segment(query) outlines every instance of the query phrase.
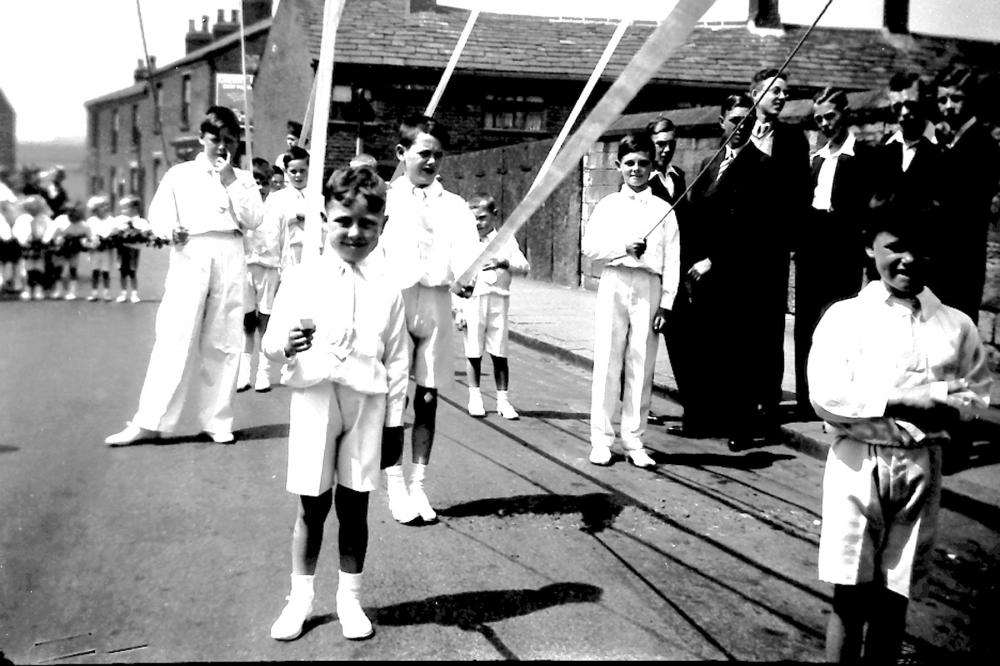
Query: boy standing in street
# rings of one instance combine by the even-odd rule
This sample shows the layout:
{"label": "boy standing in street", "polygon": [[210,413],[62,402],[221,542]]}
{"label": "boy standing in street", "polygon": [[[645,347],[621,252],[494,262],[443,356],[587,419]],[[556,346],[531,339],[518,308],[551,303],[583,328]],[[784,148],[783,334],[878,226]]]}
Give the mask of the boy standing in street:
{"label": "boy standing in street", "polygon": [[620,141],[616,165],[624,181],[621,190],[605,197],[597,205],[588,221],[581,249],[589,259],[607,262],[601,274],[595,314],[595,342],[591,410],[591,463],[599,465],[609,465],[615,435],[612,423],[624,365],[624,389],[622,395],[621,436],[628,460],[638,467],[652,467],[655,463],[645,450],[642,439],[648,421],[658,336],[667,324],[679,282],[680,242],[676,216],[665,201],[653,195],[648,184],[655,149],[649,137],[628,135]]}
{"label": "boy standing in street", "polygon": [[246,266],[242,236],[245,229],[254,229],[261,224],[263,205],[253,174],[230,165],[239,143],[240,125],[235,113],[227,107],[210,106],[200,127],[203,150],[193,160],[172,166],[164,175],[149,208],[149,219],[155,235],[173,240],[163,297],[157,313],[155,339],[136,414],[125,429],[105,439],[106,444],[114,446],[156,437],[176,427],[190,384],[195,384],[200,426],[217,444],[234,442],[232,402],[242,346],[243,301]]}
{"label": "boy standing in street", "polygon": [[386,447],[382,464],[386,471],[389,508],[398,522],[412,522],[418,515],[427,523],[437,519],[423,488],[423,482],[433,443],[438,391],[452,382],[454,374],[450,288],[468,297],[473,287],[458,287],[455,279],[477,258],[480,248],[475,220],[465,201],[457,195],[445,190],[437,178],[448,137],[444,128],[429,117],[415,116],[407,119],[400,125],[400,138],[395,150],[404,173],[389,186],[386,209],[387,224],[382,240],[387,270],[397,287],[401,289],[406,309],[407,327],[413,343],[411,370],[416,386],[413,399],[412,464],[409,484],[404,481],[402,463],[403,443],[401,430],[398,441]]}
{"label": "boy standing in street", "polygon": [[[508,397],[509,369],[507,356],[508,340],[508,316],[512,273],[526,274],[529,268],[528,261],[518,247],[516,239],[512,239],[497,256],[485,265],[478,275],[472,296],[463,302],[465,319],[464,346],[467,359],[467,378],[469,385],[468,413],[472,416],[481,417],[486,415],[480,388],[482,355],[487,352],[491,355],[496,385],[497,414],[506,419],[517,419],[518,415]],[[475,218],[481,244],[488,244],[497,234],[495,227],[499,214],[495,200],[491,195],[479,194],[468,201]]]}
{"label": "boy standing in street", "polygon": [[301,500],[292,539],[291,592],[286,606],[271,628],[271,637],[280,641],[298,638],[313,607],[315,572],[323,539],[324,523],[333,504],[339,523],[339,580],[335,607],[345,638],[359,641],[375,633],[359,601],[368,540],[367,514],[369,493],[378,487],[383,432],[401,437],[408,379],[409,343],[401,294],[382,278],[378,264],[366,260],[378,243],[384,219],[385,183],[368,167],[337,170],[327,184],[329,229],[327,251],[287,270],[274,305],[274,318],[261,346],[273,361],[284,363],[283,382],[291,388],[287,488]]}
{"label": "boy standing in street", "polygon": [[823,481],[822,528],[819,549],[819,579],[834,584],[833,609],[827,629],[826,656],[829,661],[850,662],[895,663],[904,637],[908,600],[919,593],[931,559],[940,501],[942,458],[950,444],[949,431],[958,421],[955,407],[986,406],[992,380],[976,327],[965,313],[944,304],[925,285],[935,220],[928,209],[889,204],[873,211],[866,235],[868,253],[880,278],[866,285],[856,297],[832,304],[817,326],[808,363],[811,398],[817,414],[832,426],[838,436],[829,452]]}

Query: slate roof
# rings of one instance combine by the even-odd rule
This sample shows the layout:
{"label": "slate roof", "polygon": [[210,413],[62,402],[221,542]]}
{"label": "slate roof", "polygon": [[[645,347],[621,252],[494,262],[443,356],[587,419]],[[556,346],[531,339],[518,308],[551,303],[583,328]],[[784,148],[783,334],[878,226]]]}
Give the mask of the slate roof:
{"label": "slate roof", "polygon": [[[917,35],[891,36],[880,30],[816,28],[789,67],[793,86],[821,87],[827,85],[859,90],[884,86],[894,70],[914,68],[938,69],[956,56],[995,68],[1000,61],[1000,44]],[[617,25],[612,21],[553,19],[481,13],[456,69],[461,73],[586,80]],[[408,12],[408,0],[347,0],[336,40],[336,62],[443,69],[470,13],[466,10],[439,6],[435,11]],[[782,36],[765,36],[753,33],[742,24],[718,27],[699,25],[653,79],[657,82],[728,88],[745,86],[755,71],[780,64],[806,31],[806,26],[787,26]],[[631,25],[605,72],[604,79],[614,80],[655,27],[650,21]],[[323,0],[300,0],[306,13],[304,29],[312,58],[318,59],[322,28]]]}

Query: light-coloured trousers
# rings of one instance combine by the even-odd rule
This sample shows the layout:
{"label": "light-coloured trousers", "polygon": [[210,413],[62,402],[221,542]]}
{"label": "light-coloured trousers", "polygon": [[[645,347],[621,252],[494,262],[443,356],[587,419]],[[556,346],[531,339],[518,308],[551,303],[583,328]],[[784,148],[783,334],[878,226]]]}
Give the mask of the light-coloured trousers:
{"label": "light-coloured trousers", "polygon": [[629,450],[641,449],[651,403],[652,382],[659,337],[652,330],[653,320],[661,298],[661,281],[659,276],[644,270],[614,266],[604,268],[599,282],[595,314],[595,339],[591,410],[591,446],[611,446],[616,438],[612,423],[622,385],[622,371],[624,366],[621,417],[621,437],[624,447]]}
{"label": "light-coloured trousers", "polygon": [[193,384],[200,428],[210,432],[231,432],[233,423],[232,399],[235,391],[239,360],[243,345],[243,304],[246,267],[242,239],[235,234],[210,233],[191,236],[185,244],[172,247],[163,296],[156,318],[154,343],[133,426],[170,433],[176,428],[188,389]]}

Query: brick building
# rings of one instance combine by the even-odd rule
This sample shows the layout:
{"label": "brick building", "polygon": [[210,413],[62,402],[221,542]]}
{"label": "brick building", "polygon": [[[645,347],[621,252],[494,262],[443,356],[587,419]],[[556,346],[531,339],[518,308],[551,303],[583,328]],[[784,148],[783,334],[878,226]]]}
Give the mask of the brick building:
{"label": "brick building", "polygon": [[[209,27],[209,16],[203,16],[198,27],[192,19],[185,40],[185,56],[164,66],[158,66],[152,56],[153,73],[148,71],[141,59],[134,73],[134,83],[127,87],[87,101],[87,189],[90,194],[105,193],[116,199],[125,194],[138,194],[147,205],[162,175],[170,165],[192,158],[200,149],[198,124],[206,108],[216,103],[216,91],[222,75],[240,75],[242,71],[238,10],[233,10],[229,17],[220,8],[214,25]],[[252,77],[256,72],[271,23],[272,0],[244,0],[247,74]],[[150,87],[159,97],[160,116],[157,120]]]}
{"label": "brick building", "polygon": [[16,114],[12,106],[2,90],[0,90],[0,167],[4,167],[12,172],[16,165]]}

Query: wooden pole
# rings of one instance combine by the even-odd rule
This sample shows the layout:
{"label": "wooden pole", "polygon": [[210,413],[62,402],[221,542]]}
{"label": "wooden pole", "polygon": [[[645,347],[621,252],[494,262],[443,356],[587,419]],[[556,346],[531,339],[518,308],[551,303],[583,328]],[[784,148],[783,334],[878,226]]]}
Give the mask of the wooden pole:
{"label": "wooden pole", "polygon": [[429,117],[433,116],[457,64],[480,13],[480,10],[476,9],[471,12],[450,57],[450,58],[429,103],[425,110],[424,115]]}
{"label": "wooden pole", "polygon": [[251,104],[247,78],[244,12],[241,10],[239,14],[240,20],[240,41],[243,84],[244,100],[244,129],[246,149],[246,167],[249,171],[253,172],[252,128]]}
{"label": "wooden pole", "polygon": [[493,239],[486,246],[479,256],[457,279],[461,285],[470,285],[481,267],[505,245],[543,203],[570,171],[575,168],[583,156],[617,118],[642,87],[647,83],[670,54],[681,45],[702,15],[711,7],[715,0],[680,0],[670,15],[657,27],[595,107],[579,129],[555,158],[550,169],[539,180],[518,205]]}
{"label": "wooden pole", "polygon": [[321,242],[321,221],[319,213],[312,204],[318,200],[322,201],[322,193],[330,104],[331,99],[336,35],[346,0],[325,0],[323,26],[319,60],[315,82],[315,97],[309,149],[310,155],[310,174],[305,190],[307,206],[304,234],[303,258],[308,254],[319,255]]}

